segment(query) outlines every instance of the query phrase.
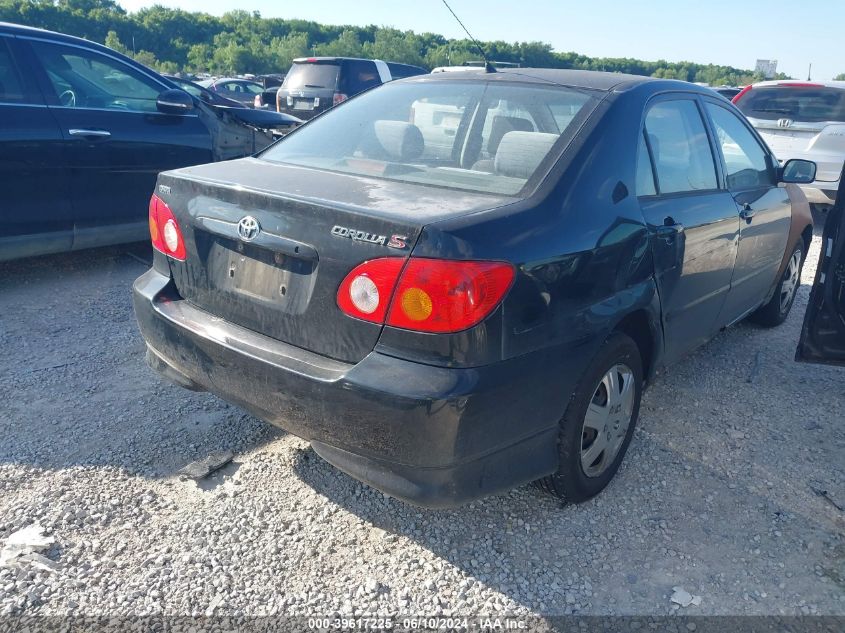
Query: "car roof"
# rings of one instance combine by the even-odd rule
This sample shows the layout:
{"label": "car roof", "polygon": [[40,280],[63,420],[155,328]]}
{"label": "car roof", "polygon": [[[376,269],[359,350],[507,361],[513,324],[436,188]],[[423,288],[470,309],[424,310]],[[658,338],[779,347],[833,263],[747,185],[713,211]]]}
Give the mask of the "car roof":
{"label": "car roof", "polygon": [[260,82],[251,79],[247,79],[242,77],[222,77],[213,80],[214,85],[215,84],[223,82],[240,82],[254,84],[260,84]]}
{"label": "car roof", "polygon": [[114,55],[121,55],[119,52],[93,41],[49,30],[12,23],[0,21],[0,32],[16,35],[21,35],[25,36],[47,38],[51,40],[77,45],[82,45]]}
{"label": "car roof", "polygon": [[402,81],[453,80],[490,81],[516,81],[542,84],[547,83],[570,87],[602,90],[607,91],[623,88],[627,88],[651,82],[676,84],[687,90],[700,92],[705,89],[686,82],[656,79],[644,76],[616,73],[567,69],[531,68],[501,68],[489,73],[478,67],[465,67],[463,71],[449,69],[449,72],[441,72],[408,78]]}
{"label": "car roof", "polygon": [[817,81],[783,80],[772,80],[753,84],[753,88],[763,87],[778,86],[805,87],[817,87],[821,86],[825,87],[842,89],[845,90],[845,81]]}
{"label": "car roof", "polygon": [[300,57],[292,60],[293,63],[335,62],[348,61],[360,61],[375,62],[380,61],[386,63],[384,64],[402,66],[412,68],[418,68],[425,70],[418,66],[398,62],[369,58],[348,57],[338,56],[309,56],[307,57]]}

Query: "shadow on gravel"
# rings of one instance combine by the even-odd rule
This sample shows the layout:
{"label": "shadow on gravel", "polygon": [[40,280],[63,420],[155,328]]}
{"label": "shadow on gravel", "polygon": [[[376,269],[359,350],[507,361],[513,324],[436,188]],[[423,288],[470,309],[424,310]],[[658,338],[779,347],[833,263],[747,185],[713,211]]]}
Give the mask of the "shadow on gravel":
{"label": "shadow on gravel", "polygon": [[[771,331],[743,323],[722,334],[657,379],[645,394],[636,436],[616,478],[601,495],[579,506],[565,506],[530,485],[450,511],[428,511],[396,501],[336,470],[309,449],[299,452],[292,467],[301,479],[328,500],[392,535],[402,535],[520,604],[545,613],[591,612],[636,614],[647,603],[659,613],[673,612],[668,596],[678,584],[703,597],[703,613],[816,613],[802,600],[811,595],[830,605],[845,588],[841,573],[845,560],[841,539],[845,515],[815,490],[830,491],[834,500],[844,501],[841,417],[845,409],[839,369],[796,364],[792,358],[808,293],[806,285],[787,324]],[[396,540],[383,539],[373,548],[388,550]]]}
{"label": "shadow on gravel", "polygon": [[208,394],[188,392],[161,379],[144,363],[144,345],[137,328],[131,302],[131,283],[149,267],[153,255],[148,244],[134,244],[0,263],[0,385],[0,463],[26,464],[47,470],[79,466],[113,466],[144,477],[169,477],[188,463],[220,449],[243,453],[277,438],[283,433]]}

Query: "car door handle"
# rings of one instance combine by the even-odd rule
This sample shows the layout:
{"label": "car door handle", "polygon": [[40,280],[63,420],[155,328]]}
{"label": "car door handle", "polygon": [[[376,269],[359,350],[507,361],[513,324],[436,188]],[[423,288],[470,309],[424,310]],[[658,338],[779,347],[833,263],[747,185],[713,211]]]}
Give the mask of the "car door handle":
{"label": "car door handle", "polygon": [[92,138],[107,138],[111,136],[110,131],[95,129],[69,129],[68,132],[71,136],[78,136]]}
{"label": "car door handle", "polygon": [[655,233],[657,237],[667,242],[672,242],[676,237],[684,232],[684,225],[679,223],[673,223],[655,227]]}
{"label": "car door handle", "polygon": [[750,223],[757,212],[752,208],[750,204],[744,203],[741,207],[740,214],[740,218],[746,220],[746,222]]}

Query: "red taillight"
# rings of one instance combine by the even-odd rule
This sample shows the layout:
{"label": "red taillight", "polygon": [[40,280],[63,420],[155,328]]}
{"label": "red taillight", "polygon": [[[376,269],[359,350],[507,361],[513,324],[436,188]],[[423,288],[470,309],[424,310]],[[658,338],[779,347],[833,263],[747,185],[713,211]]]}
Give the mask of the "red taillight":
{"label": "red taillight", "polygon": [[179,261],[186,261],[186,251],[184,239],[175,216],[165,202],[157,196],[152,195],[149,206],[149,225],[152,244],[155,249]]}
{"label": "red taillight", "polygon": [[498,306],[513,281],[515,269],[510,264],[502,262],[461,261],[411,258],[406,262],[400,258],[384,258],[363,263],[354,269],[341,284],[337,299],[339,307],[348,315],[365,320],[416,331],[440,333],[457,332],[478,324]]}
{"label": "red taillight", "polygon": [[811,83],[805,82],[783,82],[776,85],[778,86],[782,86],[800,88],[822,88],[825,86],[822,84]]}
{"label": "red taillight", "polygon": [[392,294],[401,270],[405,263],[405,258],[383,258],[365,262],[359,265],[350,272],[341,284],[337,297],[337,302],[342,311],[348,315],[364,320],[383,324]]}
{"label": "red taillight", "polygon": [[736,94],[732,100],[732,103],[737,104],[742,97],[749,91],[752,89],[752,85],[746,85],[737,95]]}
{"label": "red taillight", "polygon": [[342,93],[336,92],[333,96],[333,106],[335,106],[339,104],[348,99],[347,95]]}

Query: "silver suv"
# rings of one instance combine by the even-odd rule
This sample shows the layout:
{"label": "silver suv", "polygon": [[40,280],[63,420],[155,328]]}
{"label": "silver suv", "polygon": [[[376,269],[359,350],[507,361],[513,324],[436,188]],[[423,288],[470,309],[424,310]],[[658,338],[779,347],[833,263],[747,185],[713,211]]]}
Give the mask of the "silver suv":
{"label": "silver suv", "polygon": [[732,100],[766,141],[781,163],[794,158],[810,160],[817,164],[816,181],[802,187],[810,203],[826,207],[834,203],[845,156],[845,81],[820,82],[770,81],[748,86]]}

